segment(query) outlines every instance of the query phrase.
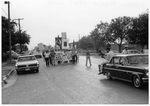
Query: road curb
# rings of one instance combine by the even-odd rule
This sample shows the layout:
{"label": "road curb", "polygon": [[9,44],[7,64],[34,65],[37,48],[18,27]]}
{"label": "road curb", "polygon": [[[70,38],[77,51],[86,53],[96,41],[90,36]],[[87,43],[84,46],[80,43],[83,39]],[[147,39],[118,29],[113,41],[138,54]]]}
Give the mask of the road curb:
{"label": "road curb", "polygon": [[8,83],[8,81],[7,81],[12,73],[14,72],[14,69],[10,69],[12,70],[6,75],[2,76],[2,86]]}

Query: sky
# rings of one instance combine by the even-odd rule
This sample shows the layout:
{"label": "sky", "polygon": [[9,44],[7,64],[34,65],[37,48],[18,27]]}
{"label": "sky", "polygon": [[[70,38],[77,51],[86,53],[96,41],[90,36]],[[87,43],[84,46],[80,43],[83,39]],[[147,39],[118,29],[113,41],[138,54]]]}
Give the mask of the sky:
{"label": "sky", "polygon": [[[117,18],[121,16],[137,17],[142,13],[146,11],[149,7],[149,0],[9,0],[10,2],[10,16],[11,20],[17,19],[19,18],[23,18],[24,19],[20,21],[21,29],[31,36],[30,43],[28,47],[30,50],[34,48],[38,43],[42,43],[46,45],[50,45],[54,46],[55,44],[55,37],[60,36],[62,32],[66,32],[67,33],[67,37],[69,40],[69,42],[77,41],[79,40],[79,36],[80,34],[80,39],[81,37],[89,35],[92,30],[96,27],[96,25],[100,23],[101,22],[99,21],[111,23],[111,19]],[[8,17],[8,5],[4,4],[4,0],[2,0],[1,3],[1,12],[2,16]],[[16,20],[14,21],[18,23],[18,21]]]}

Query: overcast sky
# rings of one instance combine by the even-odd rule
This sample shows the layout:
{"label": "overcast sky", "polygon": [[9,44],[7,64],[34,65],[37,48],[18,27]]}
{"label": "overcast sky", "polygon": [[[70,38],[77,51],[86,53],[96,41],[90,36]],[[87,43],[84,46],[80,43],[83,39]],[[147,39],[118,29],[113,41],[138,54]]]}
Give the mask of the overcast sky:
{"label": "overcast sky", "polygon": [[[123,16],[138,17],[138,15],[145,11],[149,8],[149,0],[9,0],[10,2],[10,16],[12,20],[15,19],[22,18],[24,19],[20,21],[21,23],[21,28],[23,31],[27,31],[27,32],[31,37],[30,44],[28,45],[29,49],[33,49],[39,43],[43,43],[47,45],[51,45],[54,46],[55,42],[55,37],[60,36],[62,32],[66,32],[67,33],[67,37],[69,40],[69,42],[75,41],[79,40],[79,35],[81,36],[80,37],[89,35],[90,33],[100,21],[106,22],[110,22],[111,20],[120,16]],[[4,0],[2,0],[2,7],[1,11],[3,16],[7,17],[8,11],[8,7],[5,3],[4,5]]]}

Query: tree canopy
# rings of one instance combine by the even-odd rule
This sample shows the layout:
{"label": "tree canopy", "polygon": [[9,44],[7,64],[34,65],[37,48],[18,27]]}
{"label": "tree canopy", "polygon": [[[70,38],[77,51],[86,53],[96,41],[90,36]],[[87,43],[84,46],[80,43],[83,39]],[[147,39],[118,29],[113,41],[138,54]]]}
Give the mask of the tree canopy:
{"label": "tree canopy", "polygon": [[82,49],[93,48],[93,44],[90,36],[83,36],[80,40],[79,42],[81,50]]}
{"label": "tree canopy", "polygon": [[[110,23],[100,21],[99,25],[98,23],[94,30],[91,31],[89,37],[91,37],[91,39],[93,43],[93,47],[97,50],[102,47],[104,47],[109,44],[117,44],[119,48],[119,52],[123,51],[122,50],[122,45],[123,43],[130,44],[136,44],[141,45],[141,46],[143,49],[146,44],[148,48],[148,11],[147,13],[143,13],[141,14],[137,17],[131,17],[125,16],[112,19]],[[84,44],[86,44],[85,42]],[[80,42],[81,44],[81,41]],[[124,42],[125,41],[127,42]]]}
{"label": "tree canopy", "polygon": [[132,29],[129,30],[129,35],[130,43],[133,44],[138,44],[142,46],[140,47],[144,48],[145,45],[148,46],[148,13],[142,13],[144,14],[140,14],[138,18],[134,18],[133,20],[133,24]]}
{"label": "tree canopy", "polygon": [[[118,44],[119,48],[119,52],[121,52],[121,48],[122,50],[121,46],[124,39],[127,39],[128,35],[128,31],[129,27],[128,26],[130,25],[132,18],[124,16],[125,17],[119,17],[111,20],[111,24],[110,22],[108,33],[109,33],[106,38],[108,39],[108,41],[113,43],[116,42]],[[120,42],[115,41],[117,40]]]}
{"label": "tree canopy", "polygon": [[[22,45],[27,44],[31,43],[30,42],[30,35],[27,34],[26,31],[21,31],[23,32],[19,31],[16,31],[15,26],[18,24],[14,23],[16,22],[10,21],[11,35],[11,43],[12,49],[15,49],[15,45],[18,44]],[[9,50],[9,31],[8,20],[7,18],[2,16],[2,51],[3,53]],[[21,49],[22,51],[22,48]]]}

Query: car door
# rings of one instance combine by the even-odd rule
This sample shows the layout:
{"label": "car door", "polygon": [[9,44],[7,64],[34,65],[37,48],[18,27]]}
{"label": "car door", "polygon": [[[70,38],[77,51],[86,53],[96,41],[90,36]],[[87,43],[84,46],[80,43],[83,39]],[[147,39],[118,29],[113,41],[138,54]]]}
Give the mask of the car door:
{"label": "car door", "polygon": [[128,72],[127,61],[125,57],[120,57],[119,64],[117,68],[117,77],[122,79],[127,80],[129,76]]}
{"label": "car door", "polygon": [[117,73],[117,69],[119,62],[119,57],[113,57],[111,61],[109,62],[111,63],[107,63],[107,67],[106,70],[111,73],[111,76],[116,77]]}

